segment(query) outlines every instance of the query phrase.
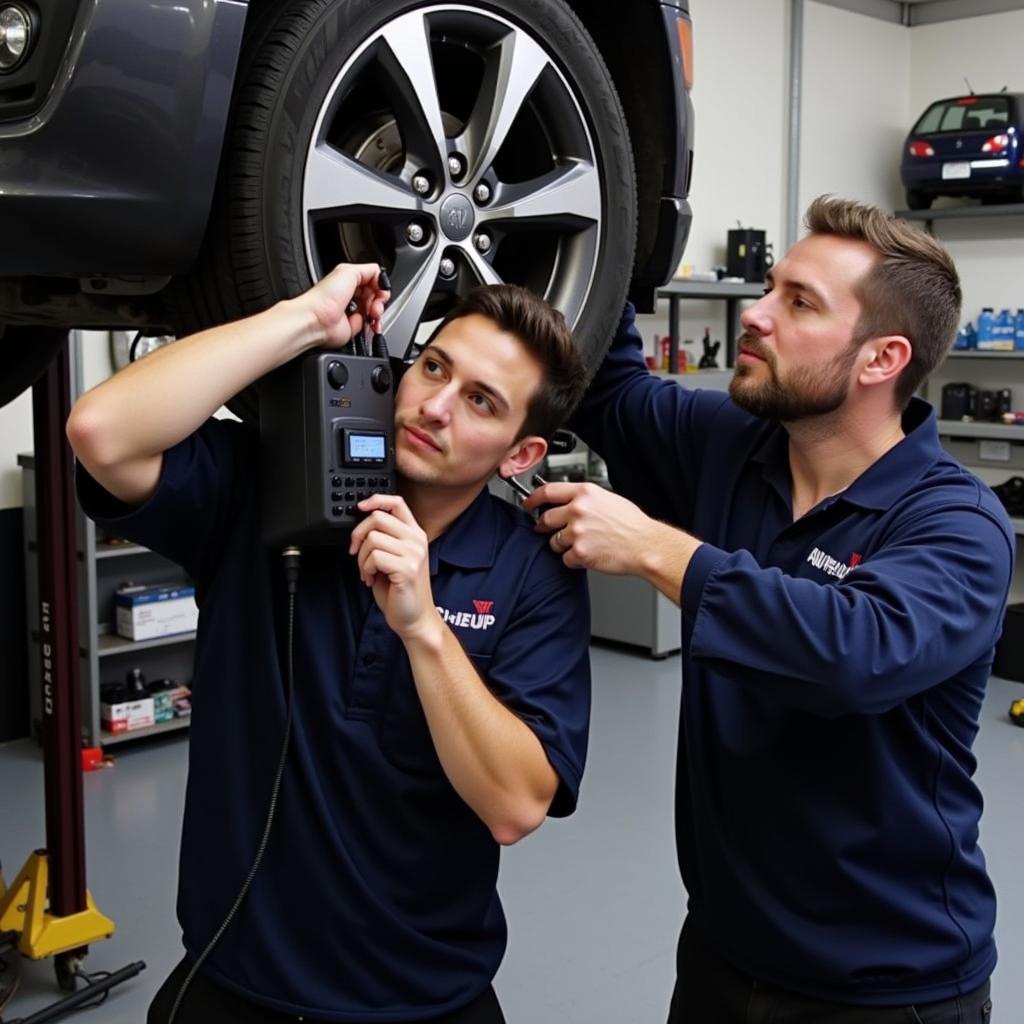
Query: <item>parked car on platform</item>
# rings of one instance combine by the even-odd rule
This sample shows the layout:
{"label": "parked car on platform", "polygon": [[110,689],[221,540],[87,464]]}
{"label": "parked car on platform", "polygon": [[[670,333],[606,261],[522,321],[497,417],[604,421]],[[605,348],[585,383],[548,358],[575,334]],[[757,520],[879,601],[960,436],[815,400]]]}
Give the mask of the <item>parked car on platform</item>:
{"label": "parked car on platform", "polygon": [[1024,130],[1024,94],[1002,92],[947,98],[931,104],[913,127],[906,140],[901,161],[901,178],[906,191],[907,206],[912,210],[928,209],[936,196],[972,197],[987,202],[1016,202],[1024,199],[1024,147],[1020,141]]}

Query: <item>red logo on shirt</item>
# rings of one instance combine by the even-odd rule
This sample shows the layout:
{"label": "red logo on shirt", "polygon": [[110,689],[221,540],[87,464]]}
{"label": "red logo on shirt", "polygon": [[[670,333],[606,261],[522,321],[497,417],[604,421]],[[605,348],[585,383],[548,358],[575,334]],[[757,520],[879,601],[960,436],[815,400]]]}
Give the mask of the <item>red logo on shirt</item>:
{"label": "red logo on shirt", "polygon": [[850,556],[849,565],[851,569],[855,567],[860,564],[862,560],[862,554],[855,552]]}
{"label": "red logo on shirt", "polygon": [[484,615],[491,613],[493,607],[494,601],[486,601],[473,599],[472,603],[478,614]]}

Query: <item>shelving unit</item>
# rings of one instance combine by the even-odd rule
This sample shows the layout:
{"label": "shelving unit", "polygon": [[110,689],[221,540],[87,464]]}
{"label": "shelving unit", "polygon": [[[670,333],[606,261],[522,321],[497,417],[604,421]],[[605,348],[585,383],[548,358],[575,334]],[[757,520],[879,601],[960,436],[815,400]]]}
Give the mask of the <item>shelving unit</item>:
{"label": "shelving unit", "polygon": [[679,308],[682,298],[726,301],[726,327],[724,361],[727,369],[735,364],[735,348],[738,331],[739,304],[742,299],[760,298],[763,294],[766,286],[761,282],[697,282],[682,280],[673,280],[657,291],[658,299],[669,299],[670,372],[674,373],[678,371],[679,331]]}
{"label": "shelving unit", "polygon": [[[85,744],[107,746],[182,730],[190,724],[187,717],[161,722],[151,727],[123,733],[108,733],[101,728],[100,682],[121,682],[130,668],[140,667],[148,680],[168,678],[187,684],[191,683],[195,632],[133,642],[117,635],[114,629],[114,590],[125,581],[143,584],[188,582],[184,570],[167,559],[135,543],[110,543],[79,510],[77,517],[79,669],[81,687],[82,737]],[[17,456],[21,468],[24,498],[24,524],[29,658],[30,715],[36,735],[41,717],[41,693],[37,580],[35,459],[31,453]],[[79,339],[73,331],[71,348],[72,400],[82,391]]]}
{"label": "shelving unit", "polygon": [[[940,419],[938,425],[943,444],[951,454],[990,485],[999,484],[1012,475],[1024,475],[1024,425],[1008,425],[992,422],[964,422]],[[1014,409],[1024,409],[1024,351],[952,351],[927,384],[926,397],[940,410],[942,386],[951,382],[966,382],[977,388],[995,389],[1009,387],[1013,390]],[[1007,231],[1024,236],[1024,203],[990,205],[966,205],[919,211],[897,211],[897,215],[908,220],[922,222],[930,234],[944,222],[977,222],[982,237],[991,237],[996,223],[1005,222]],[[1024,542],[1018,540],[1016,572],[1010,595],[1011,602],[1024,600]],[[946,239],[954,259],[958,261],[957,241],[971,241],[975,236],[971,228],[959,228],[955,238]],[[1018,539],[1024,537],[1024,519],[1011,520]]]}
{"label": "shelving unit", "polygon": [[[127,640],[114,632],[114,590],[122,583],[187,583],[183,569],[148,549],[135,544],[112,544],[97,536],[96,526],[79,511],[77,527],[79,570],[78,586],[80,678],[82,690],[82,737],[85,744],[106,746],[182,729],[190,723],[187,717],[158,723],[151,727],[117,734],[104,731],[101,724],[100,683],[122,681],[130,668],[140,667],[148,680],[167,677],[186,683],[191,682],[195,632],[182,633],[140,641]],[[34,729],[41,718],[40,659],[38,649],[38,602],[36,598],[35,461],[31,453],[17,456],[23,479],[25,522],[25,549],[29,620],[30,713]]]}

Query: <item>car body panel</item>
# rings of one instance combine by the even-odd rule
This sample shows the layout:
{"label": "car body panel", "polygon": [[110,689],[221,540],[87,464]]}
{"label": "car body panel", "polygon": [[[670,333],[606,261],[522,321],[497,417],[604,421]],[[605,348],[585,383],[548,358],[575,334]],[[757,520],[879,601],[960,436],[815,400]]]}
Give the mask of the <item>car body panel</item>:
{"label": "car body panel", "polygon": [[96,0],[81,5],[55,85],[41,109],[29,119],[0,124],[0,206],[7,233],[20,243],[0,248],[0,276],[122,274],[171,274],[188,269],[200,247],[213,195],[247,6],[237,0]]}

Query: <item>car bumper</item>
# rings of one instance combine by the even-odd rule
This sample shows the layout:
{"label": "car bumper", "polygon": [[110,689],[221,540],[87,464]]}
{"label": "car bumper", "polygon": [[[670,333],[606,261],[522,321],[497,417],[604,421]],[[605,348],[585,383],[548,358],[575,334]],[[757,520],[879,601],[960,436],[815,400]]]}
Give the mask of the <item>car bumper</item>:
{"label": "car bumper", "polygon": [[41,108],[29,118],[0,125],[0,218],[8,235],[19,243],[0,247],[0,276],[85,276],[93,274],[170,274],[188,269],[200,245],[210,208],[247,6],[238,0],[150,0],[104,0],[80,5],[54,88]]}

